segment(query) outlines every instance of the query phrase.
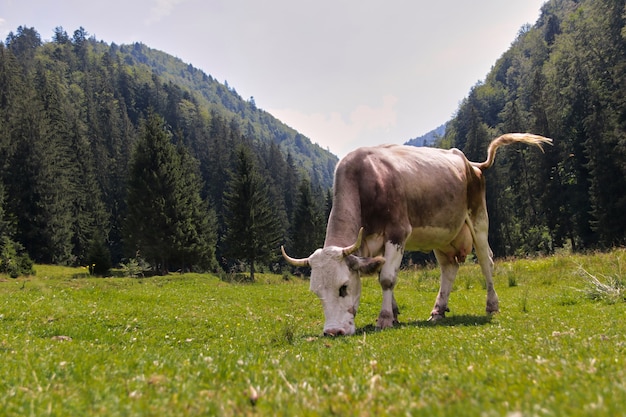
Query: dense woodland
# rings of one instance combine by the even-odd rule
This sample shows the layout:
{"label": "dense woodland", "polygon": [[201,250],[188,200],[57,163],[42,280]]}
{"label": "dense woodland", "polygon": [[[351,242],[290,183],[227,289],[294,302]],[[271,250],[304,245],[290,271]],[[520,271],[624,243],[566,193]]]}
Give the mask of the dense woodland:
{"label": "dense woodland", "polygon": [[[24,253],[36,262],[91,266],[101,273],[120,261],[139,258],[160,272],[182,269],[229,269],[257,264],[272,266],[277,259],[279,242],[309,252],[321,244],[328,195],[337,158],[255,106],[254,99],[244,100],[233,89],[175,58],[138,44],[126,46],[108,45],[93,38],[81,27],[70,36],[60,27],[56,29],[51,42],[43,42],[35,28],[20,27],[0,45],[0,236],[2,240],[1,269],[15,268],[14,255]],[[238,181],[249,193],[240,205],[231,194]],[[258,209],[271,214],[272,222],[259,226]],[[231,230],[235,225],[245,246],[233,241]],[[261,241],[275,246],[258,250]],[[241,167],[243,154],[247,160],[245,169]],[[267,207],[250,206],[252,200]]]}
{"label": "dense woodland", "polygon": [[[56,28],[50,42],[43,42],[35,28],[19,27],[0,47],[0,269],[16,274],[31,268],[31,262],[88,265],[97,273],[105,273],[112,264],[140,259],[160,273],[179,269],[224,270],[280,268],[277,246],[286,242],[293,256],[305,256],[322,244],[331,201],[332,174],[338,159],[257,107],[252,97],[244,101],[232,87],[175,58],[139,43],[119,46],[98,41],[81,27],[70,36],[63,28]],[[626,244],[626,45],[625,2],[612,0],[551,0],[545,4],[536,25],[523,27],[508,51],[498,60],[484,81],[474,85],[436,145],[461,148],[471,160],[483,161],[489,141],[503,132],[526,131],[554,138],[554,145],[541,154],[538,150],[520,146],[501,149],[495,166],[487,173],[491,244],[497,256],[549,253],[560,247],[582,250]]]}
{"label": "dense woodland", "polygon": [[543,6],[541,15],[535,25],[522,28],[508,51],[497,61],[485,80],[473,88],[448,126],[441,146],[454,146],[464,151],[471,160],[483,160],[490,139],[504,132],[522,131],[536,133],[553,138],[555,146],[546,148],[544,156],[535,149],[510,147],[500,151],[495,166],[487,175],[487,194],[490,219],[490,240],[496,256],[522,255],[530,253],[548,253],[563,246],[578,250],[624,245],[626,241],[626,13],[624,0],[551,0]]}

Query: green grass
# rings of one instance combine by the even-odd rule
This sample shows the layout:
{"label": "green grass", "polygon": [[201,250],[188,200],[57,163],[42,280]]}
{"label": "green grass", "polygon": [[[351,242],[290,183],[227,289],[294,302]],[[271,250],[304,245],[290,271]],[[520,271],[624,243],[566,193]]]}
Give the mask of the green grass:
{"label": "green grass", "polygon": [[579,268],[599,277],[614,276],[626,259],[625,249],[606,254],[564,256],[496,263],[496,283],[502,312],[490,318],[484,315],[485,290],[478,266],[463,265],[451,296],[449,317],[437,324],[426,322],[438,289],[437,269],[402,271],[396,293],[402,324],[394,329],[375,331],[373,327],[380,308],[381,292],[375,278],[365,278],[355,337],[321,338],[323,319],[321,305],[304,280],[296,278],[284,281],[282,276],[259,275],[255,284],[230,284],[210,275],[187,274],[142,279],[122,278],[90,278],[83,269],[37,266],[37,276],[15,279],[0,276],[0,415],[32,416],[99,415],[104,416],[293,415],[479,415],[483,416],[528,415],[626,415],[626,303],[591,300],[584,291],[588,283]]}

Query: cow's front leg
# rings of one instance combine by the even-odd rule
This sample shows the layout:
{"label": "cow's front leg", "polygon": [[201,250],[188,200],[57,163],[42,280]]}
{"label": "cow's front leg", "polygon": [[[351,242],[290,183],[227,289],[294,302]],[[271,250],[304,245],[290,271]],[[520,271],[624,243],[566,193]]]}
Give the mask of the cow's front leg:
{"label": "cow's front leg", "polygon": [[451,260],[445,253],[438,250],[434,251],[441,270],[440,289],[436,299],[434,307],[431,313],[430,320],[436,321],[445,317],[445,313],[449,311],[448,304],[449,296],[451,292],[456,275],[459,269],[459,264],[453,259]]}
{"label": "cow's front leg", "polygon": [[382,329],[391,327],[398,322],[398,317],[399,311],[393,291],[395,287],[397,279],[397,274],[402,260],[403,250],[403,246],[387,242],[385,245],[385,262],[379,274],[379,282],[381,286],[383,295],[381,311],[377,320],[377,328]]}

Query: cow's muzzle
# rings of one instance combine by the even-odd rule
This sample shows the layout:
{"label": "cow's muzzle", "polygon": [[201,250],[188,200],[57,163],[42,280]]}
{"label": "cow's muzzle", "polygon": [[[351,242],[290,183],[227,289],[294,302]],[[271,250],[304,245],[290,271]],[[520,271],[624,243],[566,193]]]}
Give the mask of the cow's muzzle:
{"label": "cow's muzzle", "polygon": [[340,328],[332,328],[330,329],[324,330],[324,336],[329,336],[333,337],[336,336],[345,335],[346,333],[346,331],[344,329]]}

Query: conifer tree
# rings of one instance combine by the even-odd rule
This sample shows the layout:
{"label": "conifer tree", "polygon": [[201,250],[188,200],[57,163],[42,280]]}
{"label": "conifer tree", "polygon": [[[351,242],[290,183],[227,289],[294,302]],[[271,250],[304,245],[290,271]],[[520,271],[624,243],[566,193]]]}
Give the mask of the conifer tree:
{"label": "conifer tree", "polygon": [[322,246],[324,234],[324,223],[322,217],[321,211],[314,199],[309,180],[305,178],[301,182],[299,187],[292,228],[291,233],[291,239],[295,256],[304,257],[309,256],[313,251]]}
{"label": "conifer tree", "polygon": [[13,279],[21,275],[34,274],[33,266],[33,262],[25,251],[22,245],[16,242],[11,239],[13,228],[10,222],[6,220],[4,211],[5,197],[4,187],[0,182],[0,272],[9,274]]}
{"label": "conifer tree", "polygon": [[177,215],[176,245],[174,249],[183,270],[195,265],[204,270],[216,268],[215,249],[217,241],[217,222],[215,212],[209,205],[208,201],[202,200],[200,193],[203,187],[197,161],[190,154],[180,141],[177,150],[180,159],[181,173],[181,186],[177,189],[176,201],[178,206]]}
{"label": "conifer tree", "polygon": [[192,261],[205,265],[210,264],[215,233],[210,214],[200,197],[201,184],[197,178],[196,174],[183,165],[193,165],[188,154],[182,156],[170,141],[170,135],[163,127],[163,118],[152,114],[145,123],[144,132],[135,149],[131,163],[127,201],[128,213],[125,226],[126,238],[131,253],[138,253],[152,264],[160,274],[167,273],[172,265],[185,269]]}
{"label": "conifer tree", "polygon": [[281,228],[276,215],[269,201],[267,188],[257,169],[251,150],[243,145],[239,146],[236,157],[235,167],[230,179],[224,201],[226,232],[224,239],[226,247],[226,254],[233,258],[245,261],[249,268],[252,281],[253,281],[257,262],[270,262],[273,258],[281,238]]}
{"label": "conifer tree", "polygon": [[17,228],[16,239],[26,247],[36,261],[49,263],[68,264],[73,262],[72,245],[72,217],[73,191],[70,156],[65,138],[67,124],[62,117],[57,117],[57,111],[63,104],[56,87],[42,68],[38,68],[35,75],[28,78],[35,88],[24,90],[24,94],[14,101],[13,105],[19,110],[12,121],[11,139],[13,143],[11,157],[7,159],[6,185],[7,195],[11,197],[7,205],[8,211],[15,217]]}

